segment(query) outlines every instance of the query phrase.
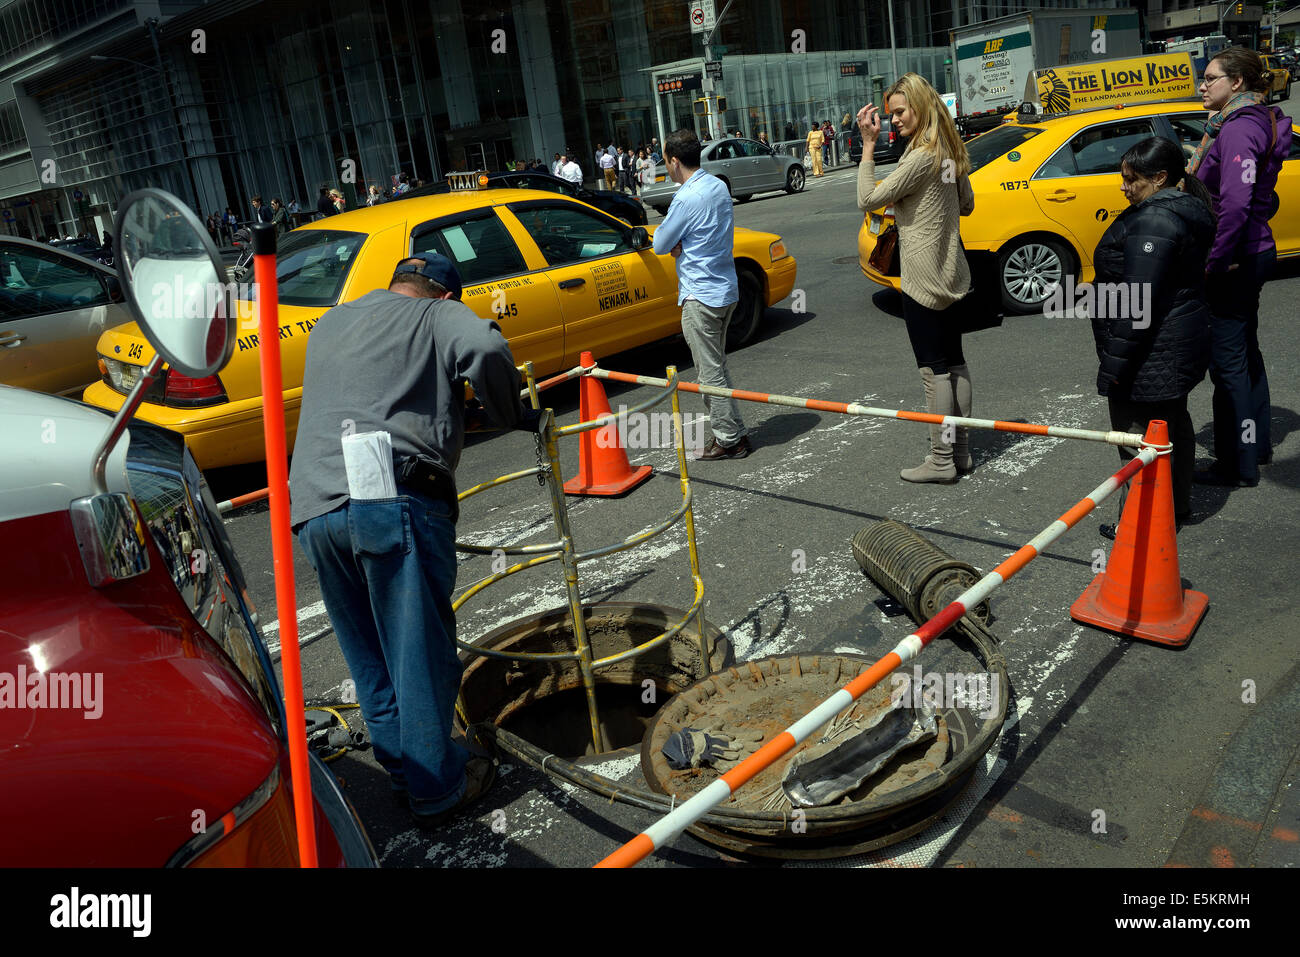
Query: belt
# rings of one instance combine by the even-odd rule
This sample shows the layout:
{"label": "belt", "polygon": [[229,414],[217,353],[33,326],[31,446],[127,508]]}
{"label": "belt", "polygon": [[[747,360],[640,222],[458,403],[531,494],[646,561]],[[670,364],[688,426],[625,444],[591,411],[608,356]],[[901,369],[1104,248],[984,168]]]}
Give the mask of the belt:
{"label": "belt", "polygon": [[454,524],[458,519],[459,512],[457,494],[454,482],[450,475],[438,467],[418,458],[411,457],[395,462],[394,473],[398,484],[418,493],[447,503],[451,509],[451,520]]}

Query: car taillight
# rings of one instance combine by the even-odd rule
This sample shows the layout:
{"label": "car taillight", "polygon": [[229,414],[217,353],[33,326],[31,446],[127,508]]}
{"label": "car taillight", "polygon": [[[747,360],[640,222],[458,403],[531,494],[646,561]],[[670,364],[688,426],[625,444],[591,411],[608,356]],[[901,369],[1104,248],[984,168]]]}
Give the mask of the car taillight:
{"label": "car taillight", "polygon": [[166,373],[163,402],[167,405],[188,407],[212,405],[226,400],[226,392],[217,375],[195,379],[181,374],[174,369],[169,369]]}
{"label": "car taillight", "polygon": [[189,867],[299,867],[294,809],[291,794],[277,771],[273,775],[273,791],[261,806],[242,819],[238,808],[219,820],[210,823],[207,831],[217,831],[217,839],[190,860],[177,862]]}

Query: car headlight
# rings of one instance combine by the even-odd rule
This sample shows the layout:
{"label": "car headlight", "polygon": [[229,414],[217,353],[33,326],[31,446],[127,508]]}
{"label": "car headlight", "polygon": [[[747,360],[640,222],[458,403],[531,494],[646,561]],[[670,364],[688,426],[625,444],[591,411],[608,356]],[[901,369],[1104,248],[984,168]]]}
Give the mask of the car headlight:
{"label": "car headlight", "polygon": [[788,257],[789,254],[784,244],[783,240],[778,240],[769,245],[769,253],[771,261],[775,262],[781,259]]}

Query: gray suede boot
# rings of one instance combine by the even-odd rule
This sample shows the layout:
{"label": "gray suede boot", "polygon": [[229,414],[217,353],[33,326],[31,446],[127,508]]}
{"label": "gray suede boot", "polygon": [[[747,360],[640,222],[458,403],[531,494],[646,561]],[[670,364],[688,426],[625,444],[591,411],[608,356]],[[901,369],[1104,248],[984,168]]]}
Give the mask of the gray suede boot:
{"label": "gray suede boot", "polygon": [[[903,480],[916,483],[933,483],[950,484],[956,481],[957,473],[953,461],[953,447],[943,441],[944,426],[930,425],[931,450],[921,465],[915,468],[901,470],[900,475]],[[921,367],[920,371],[925,392],[927,412],[943,415],[954,415],[954,400],[950,374],[935,375],[929,367]]]}
{"label": "gray suede boot", "polygon": [[[950,377],[953,388],[955,408],[955,415],[962,417],[970,417],[972,409],[972,386],[968,367],[964,364],[950,367]],[[953,459],[958,475],[966,474],[974,470],[974,462],[969,450],[968,428],[956,428],[953,446]]]}

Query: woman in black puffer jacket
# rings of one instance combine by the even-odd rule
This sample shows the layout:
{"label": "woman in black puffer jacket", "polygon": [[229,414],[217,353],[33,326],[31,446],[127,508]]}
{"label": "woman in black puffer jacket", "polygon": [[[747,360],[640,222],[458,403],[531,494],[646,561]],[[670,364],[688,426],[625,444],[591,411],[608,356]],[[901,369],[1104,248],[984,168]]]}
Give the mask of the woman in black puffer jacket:
{"label": "woman in black puffer jacket", "polygon": [[[1136,144],[1122,158],[1123,190],[1131,205],[1112,222],[1095,250],[1096,298],[1092,321],[1100,367],[1097,381],[1099,394],[1107,396],[1112,429],[1143,434],[1152,419],[1167,420],[1173,445],[1172,464],[1175,517],[1180,523],[1190,515],[1190,491],[1195,452],[1195,437],[1186,398],[1205,375],[1209,364],[1210,316],[1205,300],[1205,264],[1216,228],[1209,194],[1196,178],[1184,173],[1186,158],[1180,146],[1162,137],[1151,137]],[[1122,461],[1136,455],[1132,449],[1119,449]]]}

